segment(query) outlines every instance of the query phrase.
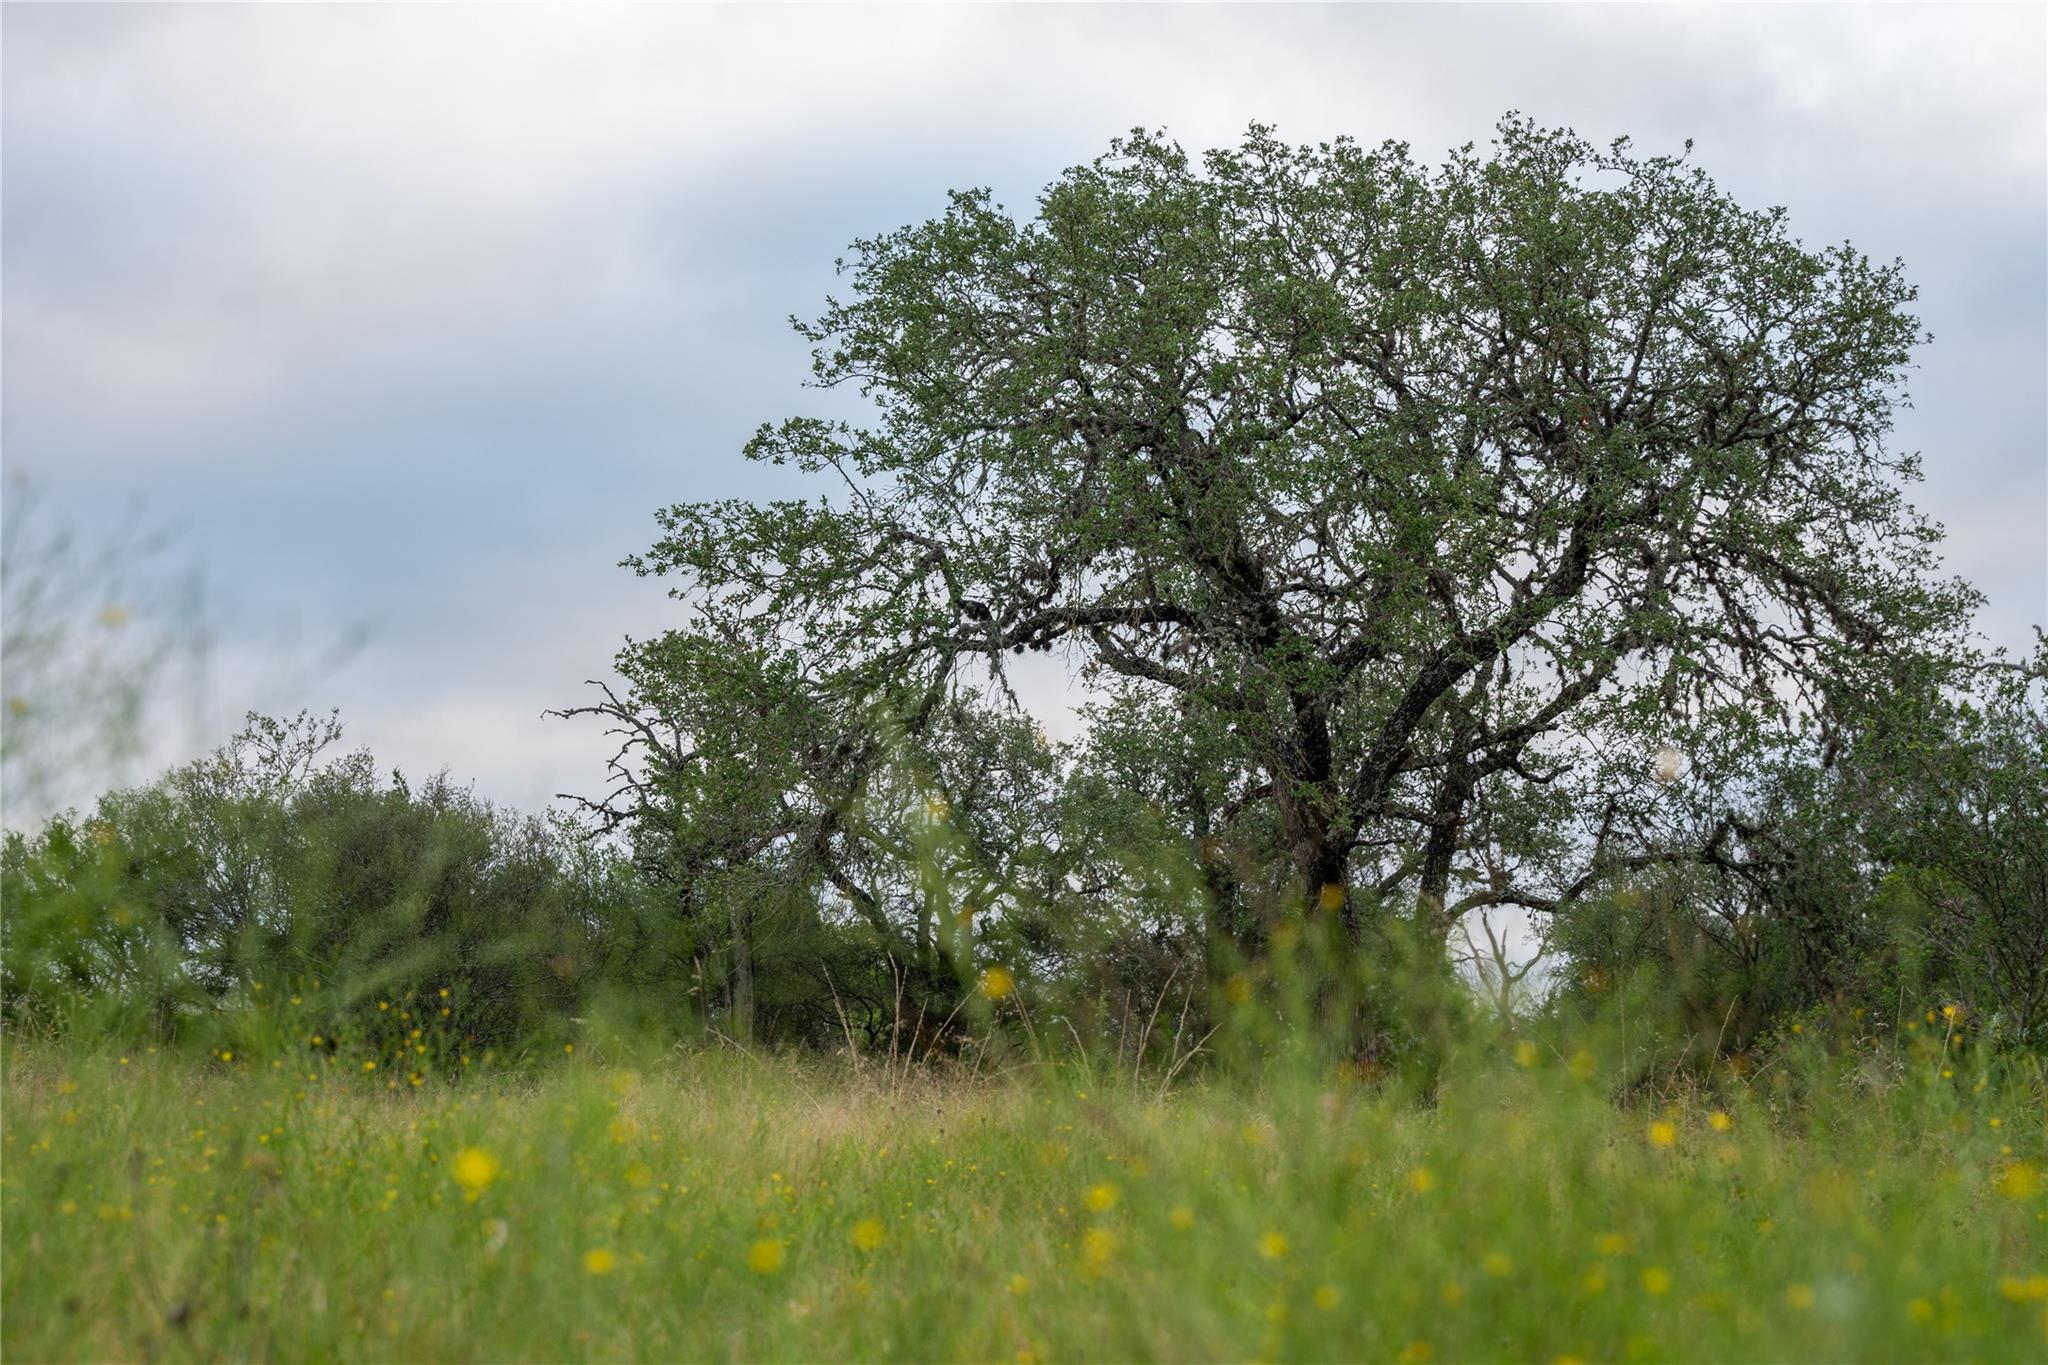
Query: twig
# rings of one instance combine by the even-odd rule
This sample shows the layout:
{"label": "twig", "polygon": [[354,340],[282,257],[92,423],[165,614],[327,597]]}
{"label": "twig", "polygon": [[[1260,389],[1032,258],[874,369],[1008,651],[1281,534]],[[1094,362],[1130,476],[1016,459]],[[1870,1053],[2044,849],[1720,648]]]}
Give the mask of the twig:
{"label": "twig", "polygon": [[[713,1036],[730,1045],[763,1069],[772,1073],[773,1069],[746,1046],[712,1026],[709,1030]],[[826,1112],[826,1107],[819,1098],[792,1075],[788,1081],[821,1113]]]}
{"label": "twig", "polygon": [[[926,1058],[928,1064],[931,1052],[966,1002],[967,997],[964,993],[945,1020],[933,1034],[927,1043]],[[920,1025],[922,1021],[922,1008],[920,1014]],[[913,1051],[916,1042],[913,1038]]]}
{"label": "twig", "polygon": [[1183,1005],[1177,1020],[1175,1034],[1169,1049],[1169,1057],[1173,1058],[1179,1055],[1180,1042],[1183,1035],[1188,1012],[1191,1007],[1194,981],[1192,981],[1184,994]]}
{"label": "twig", "polygon": [[1062,1021],[1068,1029],[1076,1044],[1077,1054],[1080,1058],[1086,1071],[1088,1084],[1094,1085],[1092,1063],[1071,1021],[1063,1016]]}
{"label": "twig", "polygon": [[1160,1096],[1164,1096],[1175,1078],[1188,1062],[1203,1051],[1206,1042],[1223,1026],[1219,1023],[1211,1028],[1187,1053],[1176,1062],[1163,1079],[1159,1092]]}
{"label": "twig", "polygon": [[822,968],[833,998],[836,1012],[840,1020],[851,1058],[857,1073],[863,1069],[864,1061],[852,1033],[849,1021],[838,996],[828,968]]}
{"label": "twig", "polygon": [[1732,1018],[1732,1014],[1737,1002],[1737,998],[1731,998],[1728,1009],[1724,1014],[1724,1019],[1717,1036],[1716,1046],[1714,1050],[1715,1058],[1719,1057],[1727,1026]]}
{"label": "twig", "polygon": [[1181,966],[1177,963],[1164,984],[1140,1037],[1133,1069],[1133,1081],[1135,1085],[1140,1076],[1146,1048],[1149,1042],[1149,1036],[1155,1024],[1165,996],[1177,977]]}

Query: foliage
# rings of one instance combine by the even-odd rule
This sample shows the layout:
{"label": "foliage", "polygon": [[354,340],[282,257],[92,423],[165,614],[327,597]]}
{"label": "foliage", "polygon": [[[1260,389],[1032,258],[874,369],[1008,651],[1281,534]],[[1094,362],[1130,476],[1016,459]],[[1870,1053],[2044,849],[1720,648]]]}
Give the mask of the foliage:
{"label": "foliage", "polygon": [[[617,742],[604,791],[547,820],[514,816],[440,775],[417,785],[340,746],[337,719],[256,717],[220,751],[0,844],[0,1004],[6,1027],[0,1352],[35,1359],[194,1355],[408,1358],[1684,1358],[2025,1359],[2048,1341],[2048,645],[2025,665],[1971,647],[1972,590],[1937,577],[1936,530],[1902,499],[1916,461],[1887,442],[1917,330],[1901,268],[1794,242],[1781,213],[1742,210],[1682,157],[1642,157],[1508,119],[1492,151],[1424,169],[1400,145],[1287,147],[1262,128],[1199,161],[1142,132],[1052,185],[1027,223],[971,191],[933,221],[855,245],[850,296],[807,325],[817,381],[873,400],[870,426],[799,419],[760,430],[746,453],[836,480],[817,502],[681,504],[633,569],[671,581],[684,621],[625,648],[587,706]],[[1022,651],[1060,652],[1092,685],[1079,738],[1055,743],[1021,708],[1008,671]],[[1537,917],[1540,960],[1497,937],[1488,909]],[[8,668],[28,647],[9,573]],[[1462,921],[1478,992],[1445,950]],[[10,696],[9,773],[29,752]]]}
{"label": "foliage", "polygon": [[800,418],[760,430],[747,456],[831,476],[832,499],[675,505],[637,571],[671,577],[698,618],[724,629],[772,629],[825,696],[888,703],[913,731],[976,669],[1002,687],[1007,656],[1060,649],[1157,733],[1197,746],[1211,818],[1262,818],[1300,904],[1342,912],[1356,939],[1364,906],[1406,896],[1438,940],[1465,909],[1511,902],[1550,910],[1592,857],[1632,852],[1655,746],[1679,743],[1709,782],[1761,743],[1793,744],[1878,684],[1894,660],[1953,654],[1973,592],[1933,577],[1936,530],[1901,500],[1916,463],[1885,440],[1917,329],[1902,273],[1841,247],[1810,252],[1788,236],[1783,213],[1741,210],[1683,158],[1636,156],[1508,119],[1487,158],[1465,149],[1431,172],[1399,145],[1288,147],[1262,128],[1196,164],[1174,144],[1137,132],[1052,185],[1022,224],[980,192],[956,193],[942,217],[855,245],[849,297],[806,325],[818,385],[856,387],[877,409],[868,426]]}
{"label": "foliage", "polygon": [[[108,794],[88,817],[59,816],[33,836],[10,831],[4,847],[5,1005],[12,1024],[166,1039],[194,1031],[209,1039],[224,1020],[293,997],[316,997],[330,1039],[388,1029],[391,1000],[447,1001],[439,1016],[473,1049],[521,1045],[575,1013],[609,979],[645,986],[678,945],[637,884],[614,860],[538,820],[513,817],[439,776],[415,789],[398,775],[380,784],[367,751],[331,757],[340,724],[302,714],[290,723],[257,716],[223,748],[142,788]],[[670,1028],[687,1014],[680,994],[670,999]]]}
{"label": "foliage", "polygon": [[191,1064],[159,1054],[10,1048],[1,1131],[5,1354],[35,1361],[166,1355],[414,1360],[617,1359],[2024,1360],[2048,1341],[2048,1198],[2042,1077],[1966,1051],[1896,1069],[1810,1049],[1751,1079],[1612,1104],[1619,1059],[1611,1042],[1564,1036],[1466,1055],[1430,1110],[1318,1073],[1276,1067],[1255,1084],[1209,1083],[1170,1094],[1055,1070],[982,1080],[710,1053],[599,1066],[585,1050],[538,1081],[400,1087],[308,1054]]}
{"label": "foliage", "polygon": [[2026,668],[2000,669],[1976,695],[1957,698],[1889,697],[1887,713],[1871,726],[1860,766],[1853,771],[1855,805],[1873,849],[1889,870],[1885,887],[1898,923],[1900,955],[1918,978],[1974,1004],[2002,1037],[2048,1049],[2048,646]]}
{"label": "foliage", "polygon": [[[2000,920],[1995,989],[2030,1002],[2048,950],[2007,887],[1986,899],[1995,852],[1951,829],[1935,840],[1974,870],[1904,869],[1895,851],[1936,834],[1884,800],[1902,696],[1928,709],[1910,730],[1966,767],[1991,753],[1952,702],[1990,668],[1965,637],[1974,590],[1938,576],[1938,530],[1903,500],[1918,461],[1888,441],[1918,329],[1901,266],[1794,241],[1784,212],[1742,209],[1685,157],[1643,156],[1508,118],[1491,148],[1423,168],[1402,145],[1289,147],[1264,128],[1200,159],[1141,131],[1049,186],[1028,222],[967,191],[934,220],[854,244],[849,294],[806,323],[817,386],[856,389],[873,407],[867,424],[800,418],[760,428],[745,454],[820,478],[815,501],[685,503],[660,512],[661,539],[629,567],[670,581],[690,624],[620,652],[621,687],[565,714],[603,716],[620,739],[610,792],[584,803],[711,949],[719,1008],[740,1037],[809,1038],[918,1020],[955,1017],[984,965],[1020,970],[1078,1038],[1201,980],[1205,1007],[1314,918],[1331,979],[1317,996],[1332,1038],[1362,1057],[1418,1045],[1426,1025],[1364,987],[1433,964],[1459,921],[1496,907],[1531,912],[1583,981],[1652,972],[1697,1056],[1745,1045],[1816,1001],[1872,1001],[1900,979],[1902,916]],[[1024,651],[1059,651],[1093,688],[1081,739],[1053,746],[1020,713],[1007,668]],[[763,1018],[764,944],[774,943],[778,1019]],[[1952,968],[1914,989],[1960,989]]]}
{"label": "foliage", "polygon": [[[1903,500],[1917,460],[1888,441],[1917,329],[1901,267],[1794,241],[1783,212],[1742,209],[1685,157],[1643,156],[1508,118],[1488,155],[1465,147],[1431,170],[1398,145],[1289,147],[1264,128],[1200,159],[1142,132],[1052,184],[1027,222],[971,191],[933,220],[854,245],[849,294],[808,324],[816,382],[872,401],[866,426],[801,418],[761,429],[745,453],[831,481],[817,501],[679,504],[633,569],[671,582],[685,620],[621,650],[595,701],[558,714],[602,720],[619,744],[580,824],[516,819],[447,781],[380,783],[368,754],[333,756],[334,722],[260,720],[218,754],[6,842],[6,1018],[58,1030],[168,1036],[261,1007],[257,989],[319,995],[332,1036],[375,1036],[379,1003],[433,1000],[472,1045],[542,1054],[595,1012],[671,1039],[699,1022],[738,1042],[1043,1063],[1056,1053],[1166,1073],[1248,1004],[1301,1022],[1331,1055],[1432,1091],[1466,1008],[1446,940],[1488,909],[1534,916],[1547,971],[1493,943],[1494,1012],[1648,1010],[1668,1064],[1750,1051],[1817,1010],[1894,1020],[1953,1005],[2019,1048],[2048,1042],[2048,664],[1983,656],[1964,634],[1975,592],[1938,576],[1937,530]],[[1019,705],[1008,670],[1022,651],[1059,651],[1091,686],[1079,737],[1056,744]]]}
{"label": "foliage", "polygon": [[1641,981],[1682,1023],[1683,1049],[1696,1060],[1750,1043],[1815,1008],[1855,1014],[1891,1030],[1929,1009],[1962,1009],[2008,1046],[2048,1047],[2048,670],[2048,654],[2027,664],[1990,667],[1968,690],[1944,690],[1910,678],[1872,700],[1831,751],[1758,767],[1715,839],[1685,861],[1651,855],[1610,865],[1596,891],[1552,919],[1552,941],[1572,964],[1560,1004],[1593,1003],[1624,981]]}

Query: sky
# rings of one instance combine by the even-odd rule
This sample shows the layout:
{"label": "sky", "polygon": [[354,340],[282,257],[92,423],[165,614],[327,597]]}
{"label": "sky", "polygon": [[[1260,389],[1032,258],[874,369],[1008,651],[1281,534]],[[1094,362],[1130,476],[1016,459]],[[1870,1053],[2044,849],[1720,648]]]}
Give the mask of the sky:
{"label": "sky", "polygon": [[[1897,439],[1926,463],[1914,501],[1949,528],[1948,564],[1989,595],[1979,626],[1991,643],[2021,647],[2048,616],[2048,35],[2042,7],[1016,7],[926,8],[9,6],[0,11],[0,462],[19,544],[64,530],[101,549],[160,534],[163,547],[133,554],[122,588],[135,605],[96,625],[171,641],[141,763],[180,760],[223,738],[244,710],[339,709],[350,740],[415,776],[445,768],[493,799],[538,811],[559,791],[595,792],[608,750],[592,725],[541,717],[580,698],[624,639],[681,622],[679,606],[617,565],[655,537],[654,509],[677,501],[804,492],[791,473],[744,463],[739,446],[762,421],[844,408],[804,386],[808,353],[786,319],[817,313],[848,244],[941,211],[948,189],[983,186],[1021,213],[1047,183],[1133,127],[1161,128],[1192,150],[1232,143],[1256,120],[1294,141],[1403,139],[1432,163],[1515,110],[1602,142],[1626,133],[1644,153],[1682,147],[1745,205],[1785,205],[1798,237],[1904,259],[1934,344],[1921,352]],[[1054,733],[1070,733],[1070,682],[1050,663],[1027,693]]]}

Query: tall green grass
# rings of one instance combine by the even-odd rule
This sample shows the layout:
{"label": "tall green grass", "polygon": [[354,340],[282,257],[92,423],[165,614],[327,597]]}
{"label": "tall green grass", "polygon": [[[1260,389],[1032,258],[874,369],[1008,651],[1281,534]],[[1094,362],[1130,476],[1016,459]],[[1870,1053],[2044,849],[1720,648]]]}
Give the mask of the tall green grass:
{"label": "tall green grass", "polygon": [[1466,1042],[1438,1073],[1432,1102],[1302,1059],[1270,1064],[1255,1084],[1218,1070],[1193,1086],[1026,1061],[1002,1073],[708,1050],[633,1057],[592,1041],[540,1072],[410,1076],[297,1044],[208,1057],[14,1042],[4,1073],[4,1354],[9,1361],[151,1359],[1730,1360],[2036,1360],[2048,1352],[2048,1200],[2042,1075],[1953,1050],[1863,1052],[1795,1042],[1754,1071],[1657,1091],[1628,1083],[1612,1035]]}

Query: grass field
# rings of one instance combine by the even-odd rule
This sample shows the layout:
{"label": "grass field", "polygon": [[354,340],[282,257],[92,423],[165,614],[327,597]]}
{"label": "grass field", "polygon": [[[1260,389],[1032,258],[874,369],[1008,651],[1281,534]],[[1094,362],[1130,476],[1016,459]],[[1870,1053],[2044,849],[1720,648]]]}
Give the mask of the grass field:
{"label": "grass field", "polygon": [[1461,1063],[1431,1106],[1315,1076],[1243,1089],[1211,1080],[1167,1094],[1074,1071],[1016,1073],[994,1080],[714,1053],[607,1063],[580,1053],[538,1074],[404,1085],[341,1063],[85,1052],[17,1042],[7,1050],[4,1103],[4,1352],[7,1359],[649,1359],[2038,1360],[2048,1356],[2048,1207],[2039,1083],[1829,1060],[1714,1093],[1617,1106],[1596,1055],[1529,1045]]}

